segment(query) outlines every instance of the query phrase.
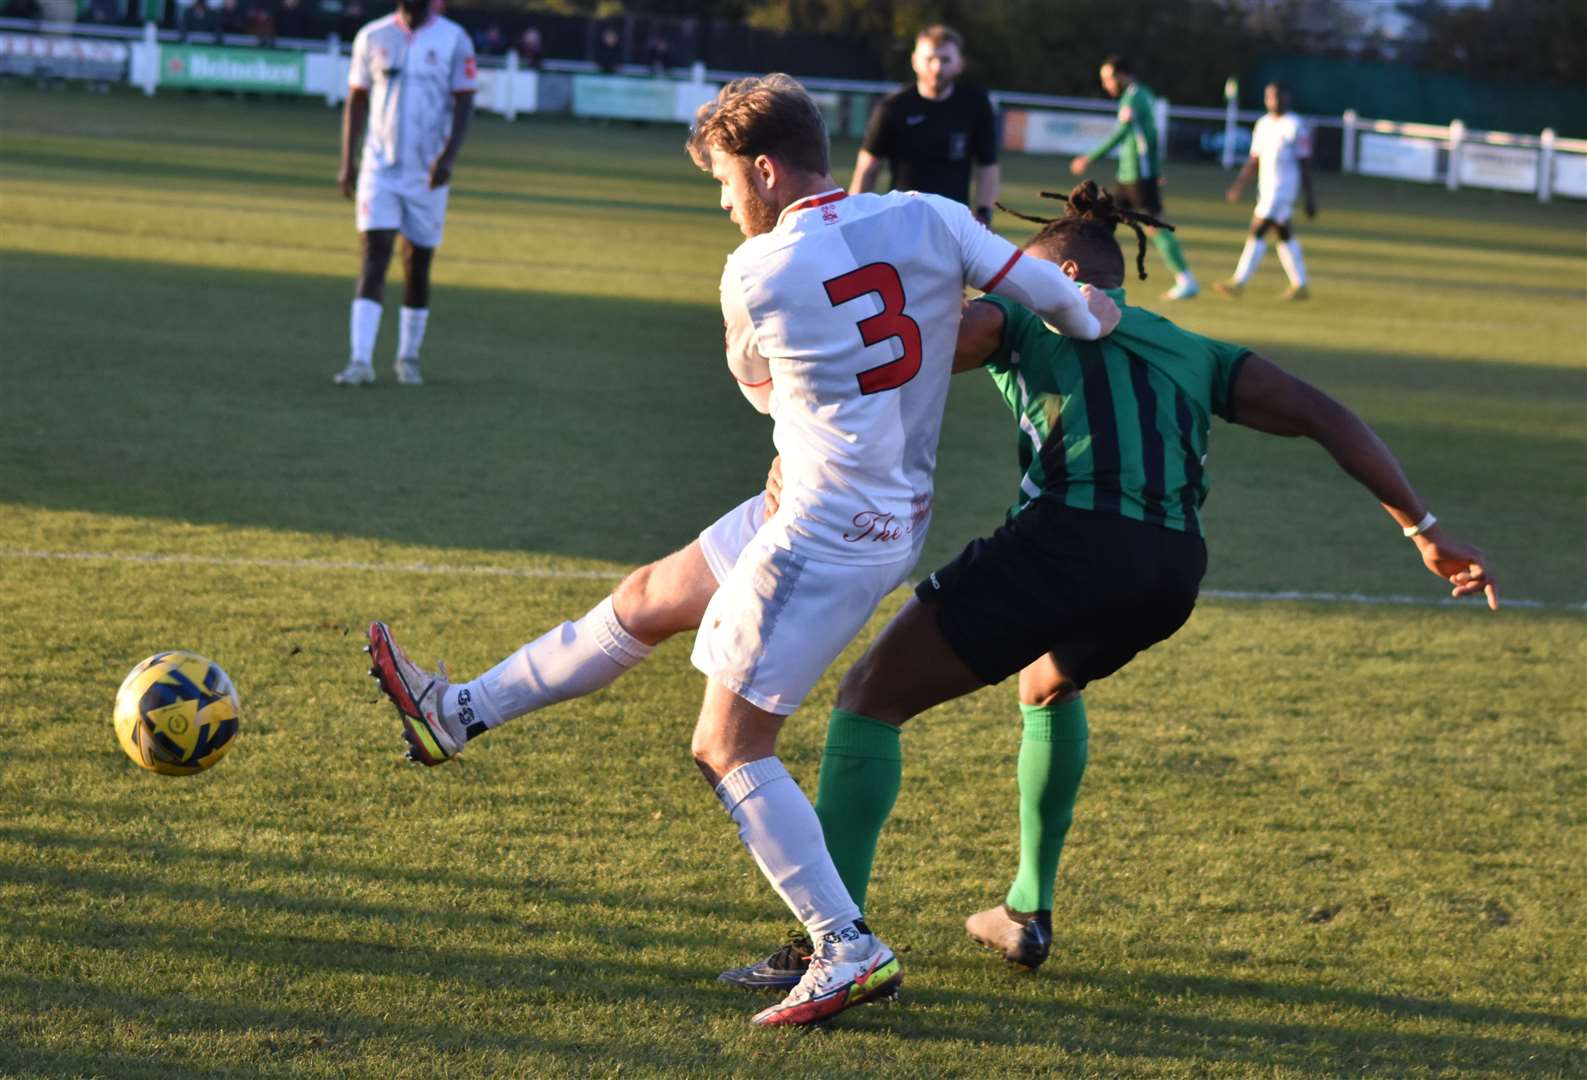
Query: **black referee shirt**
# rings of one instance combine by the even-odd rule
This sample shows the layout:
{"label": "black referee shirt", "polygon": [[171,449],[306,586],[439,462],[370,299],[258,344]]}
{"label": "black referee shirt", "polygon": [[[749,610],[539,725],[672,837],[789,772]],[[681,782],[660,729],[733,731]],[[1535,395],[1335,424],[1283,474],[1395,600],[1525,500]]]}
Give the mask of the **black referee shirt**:
{"label": "black referee shirt", "polygon": [[997,162],[997,131],[990,99],[982,88],[959,81],[945,101],[923,98],[913,84],[885,97],[872,112],[862,146],[865,151],[889,163],[893,189],[937,194],[969,204],[971,165],[988,165]]}

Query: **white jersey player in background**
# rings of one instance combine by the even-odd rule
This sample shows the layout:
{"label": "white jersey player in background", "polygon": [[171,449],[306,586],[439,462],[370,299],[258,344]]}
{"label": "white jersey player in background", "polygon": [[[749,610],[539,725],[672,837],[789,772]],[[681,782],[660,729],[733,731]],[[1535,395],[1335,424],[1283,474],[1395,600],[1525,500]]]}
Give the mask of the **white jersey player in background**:
{"label": "white jersey player in background", "polygon": [[1056,331],[1094,340],[1117,325],[1118,309],[1105,295],[1079,288],[1051,264],[1021,257],[1019,248],[983,228],[964,206],[933,195],[847,195],[830,175],[827,137],[819,110],[794,79],[775,75],[730,83],[697,114],[689,152],[721,185],[721,204],[748,239],[728,258],[720,286],[730,368],[754,407],[772,415],[783,480],[780,505],[768,518],[761,493],[732,509],[683,550],[633,574],[593,611],[527,645],[477,681],[454,686],[412,664],[380,622],[369,627],[373,673],[397,706],[415,759],[436,765],[506,719],[607,685],[673,632],[699,627],[692,660],[709,679],[691,750],[760,868],[818,945],[806,976],[784,1001],[755,1015],[757,1025],[808,1024],[894,990],[902,978],[898,960],[868,929],[831,862],[814,809],[774,753],[781,726],[887,593],[903,581],[915,562],[930,519],[935,456],[966,283],[1009,296],[1041,314]]}
{"label": "white jersey player in background", "polygon": [[[374,382],[373,351],[381,319],[385,279],[397,232],[403,235],[404,300],[399,319],[399,339],[394,368],[398,383],[420,385],[419,355],[429,316],[430,272],[435,250],[441,243],[450,179],[457,154],[468,129],[477,81],[474,48],[461,26],[431,11],[432,0],[399,0],[397,12],[363,26],[354,39],[343,123],[339,184],[344,197],[356,198],[356,219],[363,246],[363,260],[350,315],[350,359],[334,381],[342,385],[360,385]],[[363,138],[361,161],[354,180],[354,156]]]}
{"label": "white jersey player in background", "polygon": [[1310,166],[1311,148],[1310,135],[1303,120],[1290,110],[1289,92],[1281,83],[1271,83],[1264,89],[1264,103],[1268,111],[1254,126],[1249,158],[1227,192],[1228,201],[1235,202],[1253,173],[1257,174],[1258,200],[1248,237],[1233,277],[1215,286],[1223,295],[1240,296],[1266,251],[1265,233],[1271,230],[1278,234],[1278,256],[1291,285],[1282,296],[1292,301],[1309,297],[1308,281],[1300,244],[1293,236],[1292,219],[1296,196],[1304,195],[1304,207],[1308,220],[1317,216]]}

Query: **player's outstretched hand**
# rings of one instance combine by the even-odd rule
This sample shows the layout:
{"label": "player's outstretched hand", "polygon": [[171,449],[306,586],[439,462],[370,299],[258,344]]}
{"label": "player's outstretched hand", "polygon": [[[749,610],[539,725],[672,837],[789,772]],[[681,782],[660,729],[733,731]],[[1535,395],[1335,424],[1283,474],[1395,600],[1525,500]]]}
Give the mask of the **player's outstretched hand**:
{"label": "player's outstretched hand", "polygon": [[1085,298],[1089,312],[1096,318],[1101,327],[1099,337],[1106,337],[1118,326],[1122,314],[1116,303],[1106,293],[1088,284],[1081,287],[1082,294]]}
{"label": "player's outstretched hand", "polygon": [[338,182],[340,191],[344,198],[352,199],[355,191],[355,178],[351,167],[344,163],[339,167]]}
{"label": "player's outstretched hand", "polygon": [[1226,191],[1226,198],[1228,202],[1235,203],[1239,201],[1241,190],[1238,185],[1231,185]]}
{"label": "player's outstretched hand", "polygon": [[1483,552],[1476,547],[1444,536],[1440,528],[1435,526],[1415,539],[1424,563],[1431,572],[1452,584],[1452,596],[1461,597],[1480,592],[1485,594],[1489,608],[1497,611],[1499,607],[1499,596],[1497,582]]}
{"label": "player's outstretched hand", "polygon": [[1089,163],[1087,158],[1082,155],[1073,158],[1070,164],[1071,175],[1080,176],[1086,172]]}
{"label": "player's outstretched hand", "polygon": [[773,459],[767,475],[764,497],[764,515],[766,520],[770,520],[775,514],[780,504],[780,495],[782,488],[782,479],[780,465],[780,454]]}
{"label": "player's outstretched hand", "polygon": [[452,169],[451,162],[443,155],[432,164],[429,175],[428,185],[430,190],[435,190],[447,185],[450,180]]}

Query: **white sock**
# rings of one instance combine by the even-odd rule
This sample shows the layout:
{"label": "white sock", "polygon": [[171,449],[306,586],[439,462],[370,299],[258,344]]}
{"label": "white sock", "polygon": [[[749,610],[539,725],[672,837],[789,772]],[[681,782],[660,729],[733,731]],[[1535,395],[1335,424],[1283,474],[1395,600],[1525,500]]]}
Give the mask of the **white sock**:
{"label": "white sock", "polygon": [[410,308],[404,305],[399,311],[399,336],[397,357],[403,359],[417,359],[421,348],[427,324],[429,313],[427,308]]}
{"label": "white sock", "polygon": [[1198,287],[1197,280],[1192,272],[1187,271],[1176,273],[1176,286],[1185,289],[1194,289]]}
{"label": "white sock", "polygon": [[1306,271],[1299,241],[1292,239],[1278,245],[1277,254],[1287,276],[1293,286],[1302,287],[1307,284]]}
{"label": "white sock", "polygon": [[774,755],[744,764],[724,777],[714,790],[739,827],[739,836],[770,883],[817,943],[828,933],[844,931],[862,917],[844,885],[825,845],[821,826],[810,801]]}
{"label": "white sock", "polygon": [[602,689],[649,656],[653,648],[633,637],[622,627],[616,615],[610,595],[577,622],[565,622],[527,644],[476,680],[448,687],[442,699],[442,716],[457,719],[466,732],[480,722],[485,727],[468,733],[470,737],[537,709]]}
{"label": "white sock", "polygon": [[382,315],[382,304],[360,296],[352,301],[350,317],[350,357],[356,363],[367,366],[371,365],[375,343]]}
{"label": "white sock", "polygon": [[1240,257],[1233,279],[1238,285],[1247,283],[1256,270],[1265,253],[1267,246],[1265,241],[1256,237],[1248,236]]}

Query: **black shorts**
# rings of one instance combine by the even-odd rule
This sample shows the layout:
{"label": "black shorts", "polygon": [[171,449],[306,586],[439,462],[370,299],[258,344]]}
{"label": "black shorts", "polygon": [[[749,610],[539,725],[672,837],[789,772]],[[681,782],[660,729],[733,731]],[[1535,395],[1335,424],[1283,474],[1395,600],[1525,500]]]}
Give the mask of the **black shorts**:
{"label": "black shorts", "polygon": [[1157,216],[1161,216],[1162,206],[1158,177],[1127,183],[1119,182],[1112,191],[1115,205],[1121,208],[1141,211]]}
{"label": "black shorts", "polygon": [[1135,521],[1115,514],[1072,509],[1050,495],[1036,499],[988,538],[973,540],[956,559],[929,576],[915,591],[920,600],[937,607],[938,623],[952,649],[987,684],[996,684],[1049,652],[1063,674],[1078,687],[1112,674],[1143,650],[1175,633],[1190,616],[1206,566],[1206,548],[1201,536]]}

